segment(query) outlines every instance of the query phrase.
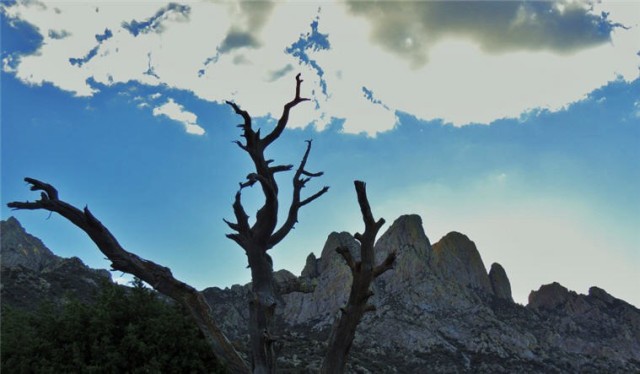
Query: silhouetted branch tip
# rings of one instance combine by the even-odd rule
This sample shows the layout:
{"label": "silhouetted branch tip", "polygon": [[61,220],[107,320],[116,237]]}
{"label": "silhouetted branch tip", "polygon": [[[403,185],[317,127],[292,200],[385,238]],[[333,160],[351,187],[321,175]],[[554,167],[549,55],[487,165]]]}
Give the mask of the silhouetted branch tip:
{"label": "silhouetted branch tip", "polygon": [[326,186],[319,191],[313,195],[300,202],[299,206],[301,207],[308,204],[313,201],[315,200],[327,192],[328,192],[329,188],[330,187]]}
{"label": "silhouetted branch tip", "polygon": [[58,200],[58,191],[53,186],[49,184],[30,177],[24,177],[24,181],[31,185],[30,190],[33,191],[39,191],[37,190],[44,191],[47,195],[48,199],[54,200]]}

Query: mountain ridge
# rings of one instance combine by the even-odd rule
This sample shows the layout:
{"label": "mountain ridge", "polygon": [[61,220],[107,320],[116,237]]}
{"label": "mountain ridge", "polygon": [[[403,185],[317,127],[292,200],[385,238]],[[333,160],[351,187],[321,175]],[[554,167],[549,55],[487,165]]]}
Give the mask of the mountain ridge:
{"label": "mountain ridge", "polygon": [[[527,307],[513,302],[507,271],[499,264],[493,263],[488,272],[475,245],[465,234],[451,232],[432,245],[424,230],[419,215],[399,216],[376,242],[376,257],[378,262],[393,250],[397,252],[397,260],[394,269],[382,275],[372,284],[374,312],[367,314],[358,328],[348,367],[349,372],[401,373],[408,372],[483,372],[490,373],[519,371],[547,373],[560,372],[640,372],[640,310],[597,287],[592,287],[587,295],[580,295],[555,282],[531,292]],[[320,256],[309,255],[299,277],[283,269],[274,274],[279,289],[284,293],[276,312],[281,334],[277,347],[280,351],[279,367],[286,372],[315,372],[319,367],[328,335],[348,295],[351,277],[350,271],[335,248],[345,246],[357,259],[359,243],[348,232],[329,234]],[[2,296],[5,303],[11,287],[21,283],[20,292],[29,292],[27,287],[36,287],[33,297],[44,297],[52,288],[64,286],[50,281],[51,274],[63,273],[82,286],[90,284],[84,274],[108,274],[107,270],[82,273],[79,258],[61,261],[72,270],[55,265],[41,241],[28,235],[14,218],[2,223]],[[235,285],[224,289],[212,287],[203,290],[222,329],[239,350],[247,352],[246,324],[248,317],[249,285]],[[25,256],[28,267],[14,259],[5,267],[6,250]],[[13,283],[16,274],[32,280]],[[5,241],[7,229],[16,230],[18,238],[10,234]],[[51,284],[44,294],[41,285],[43,281]],[[43,269],[35,253],[43,254]],[[83,291],[74,282],[77,293]]]}
{"label": "mountain ridge", "polygon": [[84,302],[92,302],[96,297],[100,282],[111,282],[111,275],[109,271],[102,269],[92,269],[87,266],[77,257],[63,258],[56,255],[39,239],[27,233],[17,219],[11,217],[4,221],[0,221],[0,296],[3,306],[8,305],[19,308],[34,309],[44,302],[50,302],[57,305],[67,302],[70,296]]}

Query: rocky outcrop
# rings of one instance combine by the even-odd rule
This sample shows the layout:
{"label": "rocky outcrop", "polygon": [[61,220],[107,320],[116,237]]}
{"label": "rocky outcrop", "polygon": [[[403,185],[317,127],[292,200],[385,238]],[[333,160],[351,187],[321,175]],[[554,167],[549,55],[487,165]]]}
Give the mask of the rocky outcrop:
{"label": "rocky outcrop", "polygon": [[106,270],[97,270],[89,268],[78,257],[68,258],[62,258],[55,255],[38,239],[27,233],[15,218],[11,217],[6,221],[0,222],[1,237],[0,242],[0,254],[2,261],[0,265],[1,280],[0,295],[3,305],[28,309],[33,309],[45,301],[58,305],[64,303],[71,297],[83,302],[91,302],[97,294],[101,282],[111,282],[111,274]]}
{"label": "rocky outcrop", "polygon": [[318,262],[314,253],[310,253],[307,257],[305,264],[305,266],[302,271],[301,276],[301,277],[306,278],[314,278],[318,276],[319,275],[317,262]]}
{"label": "rocky outcrop", "polygon": [[531,308],[538,309],[554,309],[559,306],[565,304],[571,300],[577,300],[577,294],[556,282],[550,284],[541,286],[539,290],[531,292],[528,299],[528,304]]}
{"label": "rocky outcrop", "polygon": [[[378,309],[364,318],[358,329],[350,363],[352,371],[384,373],[399,372],[474,372],[485,373],[508,372],[631,372],[640,370],[640,340],[636,331],[640,311],[594,287],[587,298],[592,309],[596,303],[602,312],[586,318],[581,301],[566,304],[574,296],[585,299],[559,285],[544,286],[539,294],[533,294],[531,306],[524,307],[513,302],[510,283],[504,268],[494,263],[488,275],[475,244],[463,234],[451,232],[432,246],[424,232],[419,216],[403,216],[396,220],[376,243],[376,257],[379,262],[392,250],[398,255],[394,269],[381,276],[372,286],[375,295],[370,300]],[[348,233],[333,233],[329,237],[319,258],[309,257],[302,274],[317,286],[313,294],[291,294],[284,297],[285,304],[279,311],[284,330],[281,366],[294,370],[313,371],[319,367],[325,341],[335,317],[347,296],[350,282],[348,270],[334,249],[339,246],[347,246],[356,258],[358,242]],[[570,305],[558,316],[555,305]],[[609,331],[625,338],[616,340]],[[598,329],[592,325],[604,322]]]}
{"label": "rocky outcrop", "polygon": [[20,266],[30,270],[39,271],[58,262],[60,258],[56,256],[43,244],[41,240],[27,233],[17,220],[13,216],[8,219],[0,222],[0,243],[2,250],[0,253],[0,264],[5,267],[10,267],[14,268]]}
{"label": "rocky outcrop", "polygon": [[[578,294],[555,282],[548,285],[541,286],[539,290],[530,292],[528,307],[544,320],[545,328],[539,329],[538,336],[541,344],[548,350],[574,355],[577,365],[593,371],[594,361],[619,362],[629,372],[640,372],[640,311],[633,306],[612,296],[600,288],[592,287],[587,295]],[[611,372],[611,370],[596,370],[602,372]]]}
{"label": "rocky outcrop", "polygon": [[492,290],[495,296],[498,298],[513,302],[512,294],[511,289],[510,282],[504,269],[499,263],[493,263],[489,272],[489,278]]}

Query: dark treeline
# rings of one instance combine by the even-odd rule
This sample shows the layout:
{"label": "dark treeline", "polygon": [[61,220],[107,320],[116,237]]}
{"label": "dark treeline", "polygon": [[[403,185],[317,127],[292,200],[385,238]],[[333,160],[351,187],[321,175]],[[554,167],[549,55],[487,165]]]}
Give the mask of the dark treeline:
{"label": "dark treeline", "polygon": [[1,326],[1,372],[8,373],[209,373],[224,373],[197,327],[179,306],[159,298],[155,292],[143,286],[137,279],[129,289],[106,282],[102,286],[96,302],[92,304],[84,304],[72,300],[60,307],[45,303],[37,311],[26,311],[3,306]]}

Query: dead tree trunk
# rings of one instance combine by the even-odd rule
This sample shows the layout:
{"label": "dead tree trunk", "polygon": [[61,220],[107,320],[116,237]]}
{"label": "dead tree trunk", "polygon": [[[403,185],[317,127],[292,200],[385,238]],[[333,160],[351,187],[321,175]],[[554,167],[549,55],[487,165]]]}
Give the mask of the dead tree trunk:
{"label": "dead tree trunk", "polygon": [[[264,153],[268,146],[281,135],[287,124],[290,110],[297,104],[309,100],[300,96],[301,80],[298,73],[294,99],[285,104],[283,112],[275,128],[265,137],[260,137],[260,130],[253,129],[250,115],[233,102],[227,102],[244,121],[238,127],[242,129],[242,136],[246,142],[235,141],[237,145],[250,156],[254,164],[255,172],[248,174],[246,181],[241,183],[233,204],[233,209],[236,222],[225,221],[234,233],[226,235],[243,248],[247,256],[252,277],[252,294],[250,302],[250,312],[249,333],[251,341],[252,367],[253,373],[274,373],[276,369],[276,359],[273,348],[273,343],[276,339],[273,329],[277,297],[273,276],[273,264],[267,251],[284,239],[297,222],[298,212],[300,208],[316,199],[328,191],[328,187],[323,188],[314,194],[302,200],[301,191],[312,178],[321,176],[323,172],[315,173],[308,172],[305,168],[312,142],[307,140],[307,147],[300,164],[293,177],[293,195],[286,219],[278,229],[278,186],[275,179],[275,173],[292,170],[294,165],[272,165],[273,160],[267,159]],[[257,183],[261,186],[265,201],[262,207],[258,210],[254,224],[249,225],[249,218],[241,202],[241,193],[244,188],[251,187]]]}
{"label": "dead tree trunk", "polygon": [[374,246],[376,237],[379,230],[385,222],[383,218],[375,222],[366,194],[366,183],[359,181],[354,181],[355,187],[365,226],[364,234],[357,233],[353,236],[360,242],[360,261],[355,261],[348,248],[344,247],[337,248],[336,251],[341,254],[351,271],[353,277],[351,290],[347,304],[341,311],[341,315],[334,327],[329,340],[328,349],[321,368],[321,373],[328,374],[335,374],[344,372],[347,359],[355,334],[357,327],[365,313],[375,310],[375,306],[367,303],[373,292],[369,289],[372,281],[387,270],[391,269],[396,257],[395,252],[391,252],[383,262],[376,267],[374,263],[375,259]]}
{"label": "dead tree trunk", "polygon": [[217,359],[233,373],[249,373],[249,367],[219,328],[212,316],[210,307],[202,294],[192,287],[174,278],[169,268],[164,267],[125,250],[118,242],[111,232],[97,219],[92,214],[87,207],[81,210],[58,198],[58,192],[52,185],[30,178],[25,178],[33,191],[42,191],[40,200],[29,202],[12,202],[7,205],[11,208],[21,210],[35,210],[42,209],[60,214],[85,232],[112,263],[112,269],[131,274],[141,279],[158,291],[170,297],[187,309],[206,339]]}

